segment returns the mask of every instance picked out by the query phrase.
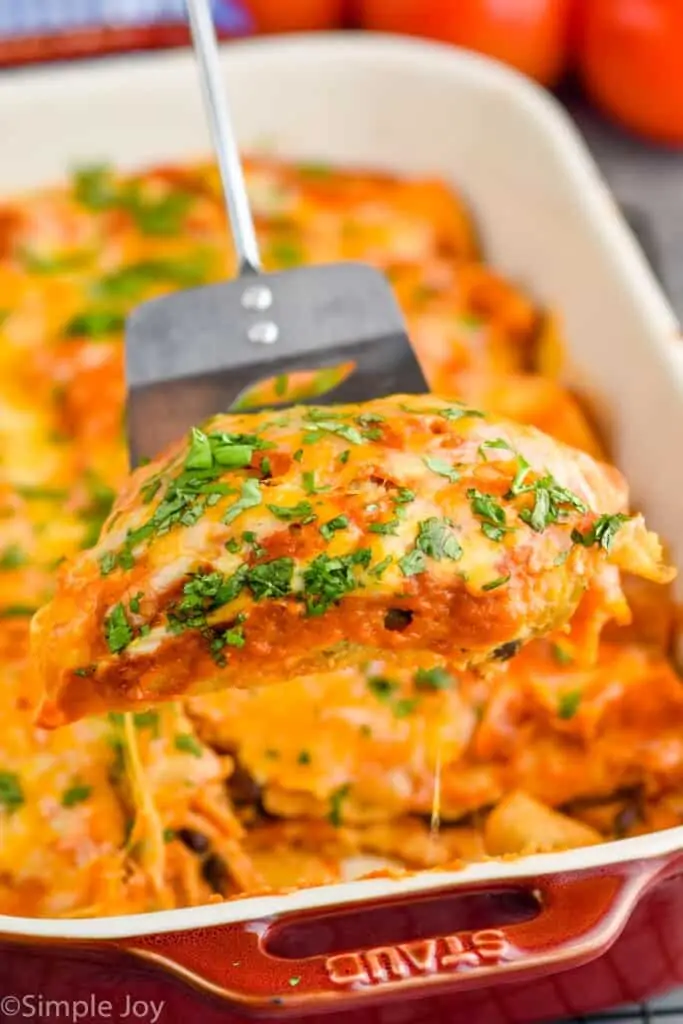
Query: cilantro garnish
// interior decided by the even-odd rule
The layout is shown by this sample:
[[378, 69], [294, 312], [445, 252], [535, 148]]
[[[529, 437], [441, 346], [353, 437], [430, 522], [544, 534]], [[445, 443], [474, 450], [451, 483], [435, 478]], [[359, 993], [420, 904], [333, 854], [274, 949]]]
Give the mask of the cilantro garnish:
[[87, 800], [92, 792], [92, 787], [85, 784], [75, 783], [63, 793], [61, 801], [62, 805], [66, 808], [70, 808]]
[[325, 492], [330, 490], [330, 486], [317, 487], [315, 481], [315, 473], [312, 471], [304, 471], [302, 474], [302, 484], [306, 494], [311, 495]]
[[250, 478], [243, 482], [240, 498], [229, 507], [222, 517], [222, 522], [227, 525], [231, 523], [244, 511], [250, 508], [258, 506], [261, 502], [261, 493], [259, 481]]
[[580, 690], [570, 690], [561, 695], [558, 704], [557, 713], [559, 718], [565, 720], [572, 719], [577, 712], [581, 702], [582, 695]]
[[125, 315], [118, 310], [93, 307], [75, 315], [66, 323], [63, 332], [64, 336], [70, 338], [88, 338], [96, 340], [121, 332], [125, 325]]
[[371, 557], [370, 549], [360, 549], [352, 554], [333, 558], [324, 553], [317, 556], [304, 571], [303, 578], [306, 612], [310, 616], [321, 615], [342, 597], [356, 588], [358, 582], [355, 572], [356, 566], [367, 567]]
[[436, 457], [426, 456], [422, 458], [426, 466], [433, 472], [448, 479], [452, 483], [460, 479], [461, 474], [444, 460]]
[[411, 551], [399, 559], [398, 564], [404, 576], [408, 577], [420, 574], [426, 571], [427, 566], [426, 557], [423, 551], [416, 548]]
[[414, 678], [414, 684], [417, 689], [423, 691], [436, 691], [452, 689], [457, 685], [454, 677], [443, 668], [438, 665], [430, 669], [419, 668], [416, 672]]
[[280, 506], [272, 504], [267, 505], [268, 510], [279, 519], [286, 521], [294, 521], [298, 520], [305, 524], [312, 522], [317, 518], [309, 501], [302, 501], [293, 506]]
[[395, 535], [398, 527], [400, 524], [398, 517], [389, 521], [383, 522], [376, 522], [368, 524], [368, 531], [374, 533], [385, 535]]
[[393, 562], [393, 556], [389, 555], [369, 570], [370, 575], [380, 579], [386, 570]]
[[603, 548], [606, 552], [610, 551], [615, 536], [623, 524], [628, 521], [629, 516], [620, 513], [611, 515], [607, 514], [600, 515], [584, 534], [577, 529], [572, 530], [571, 540], [586, 547], [596, 544]]
[[291, 593], [291, 584], [294, 567], [294, 559], [283, 557], [259, 564], [248, 570], [245, 575], [245, 580], [256, 601], [266, 598], [281, 598]]
[[348, 796], [350, 792], [350, 784], [344, 784], [338, 788], [330, 795], [329, 804], [328, 820], [331, 825], [336, 828], [340, 827], [342, 823], [342, 806], [343, 802]]
[[16, 544], [11, 544], [6, 547], [0, 556], [0, 570], [12, 570], [20, 567], [27, 563], [27, 557], [24, 551]]
[[174, 746], [178, 751], [190, 754], [197, 758], [202, 758], [203, 749], [196, 737], [189, 733], [176, 734], [174, 741]]
[[339, 515], [320, 526], [320, 532], [324, 539], [327, 541], [331, 540], [335, 532], [345, 529], [349, 526], [349, 518], [345, 515]]
[[115, 654], [124, 650], [131, 642], [133, 638], [133, 632], [128, 622], [123, 604], [119, 603], [113, 607], [105, 622], [105, 638], [110, 651]]
[[15, 772], [0, 771], [0, 804], [9, 814], [17, 810], [25, 801], [23, 790], [19, 776]]
[[519, 514], [521, 519], [537, 532], [542, 532], [549, 525], [562, 520], [570, 509], [584, 513], [588, 510], [582, 500], [570, 490], [559, 485], [553, 477], [549, 474], [530, 485], [517, 485], [515, 495], [530, 493], [534, 495], [534, 503], [531, 509], [526, 508], [521, 510]]
[[510, 580], [511, 577], [509, 574], [496, 578], [482, 585], [482, 591], [491, 591], [502, 586]]
[[115, 569], [118, 562], [118, 556], [113, 552], [107, 552], [99, 558], [100, 575], [104, 577], [110, 574]]
[[399, 687], [398, 683], [385, 677], [373, 676], [367, 679], [367, 687], [378, 699], [384, 701], [389, 699]]
[[466, 493], [471, 505], [473, 513], [482, 520], [481, 529], [488, 538], [495, 541], [500, 541], [508, 529], [506, 525], [506, 514], [504, 508], [499, 504], [494, 496], [482, 492], [475, 488], [469, 488]]
[[447, 518], [441, 519], [431, 517], [419, 523], [416, 548], [425, 554], [439, 561], [445, 558], [456, 561], [462, 557], [463, 550], [454, 532], [454, 524]]

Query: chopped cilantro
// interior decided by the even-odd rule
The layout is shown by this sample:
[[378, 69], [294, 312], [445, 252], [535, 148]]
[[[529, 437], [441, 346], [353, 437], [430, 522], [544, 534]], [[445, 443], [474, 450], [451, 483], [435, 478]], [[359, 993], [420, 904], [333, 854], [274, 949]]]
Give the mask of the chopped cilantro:
[[347, 516], [343, 515], [339, 515], [320, 526], [320, 533], [326, 541], [330, 541], [332, 538], [335, 532], [345, 529], [349, 526], [349, 520]]
[[149, 709], [144, 711], [133, 713], [133, 722], [136, 728], [142, 729], [147, 728], [151, 730], [156, 735], [158, 735], [159, 729], [159, 713], [153, 709]]
[[316, 418], [320, 414], [320, 410], [310, 410], [306, 418], [313, 421], [310, 426], [310, 431], [317, 431], [329, 433], [336, 435], [354, 444], [358, 445], [363, 443], [363, 436], [354, 426], [347, 424], [335, 422], [331, 417], [329, 410], [325, 410], [326, 416], [325, 420]]
[[370, 575], [380, 579], [386, 570], [393, 562], [393, 556], [389, 555], [369, 570]]
[[153, 499], [161, 486], [161, 482], [158, 478], [150, 481], [141, 488], [141, 497], [144, 504], [149, 504]]
[[6, 547], [0, 556], [0, 570], [10, 570], [18, 568], [27, 563], [27, 556], [21, 547], [16, 544], [11, 544]]
[[343, 802], [348, 796], [350, 792], [350, 784], [344, 784], [336, 789], [330, 796], [329, 803], [328, 821], [333, 827], [337, 828], [341, 826], [342, 822], [342, 808]]
[[379, 676], [371, 676], [367, 681], [367, 687], [379, 700], [384, 701], [389, 700], [398, 688], [399, 684], [392, 680]]
[[34, 615], [37, 610], [35, 606], [20, 604], [11, 604], [4, 607], [0, 608], [0, 619], [15, 618], [30, 617]]
[[619, 513], [612, 515], [606, 514], [600, 515], [584, 534], [577, 529], [572, 530], [571, 539], [576, 543], [588, 547], [596, 544], [603, 548], [606, 552], [610, 551], [614, 538], [621, 527], [630, 518], [626, 515]]
[[190, 288], [200, 285], [206, 280], [209, 268], [209, 259], [206, 251], [200, 251], [190, 256], [174, 260], [153, 259], [143, 261], [125, 266], [106, 275], [95, 284], [94, 291], [98, 299], [119, 299], [133, 301], [140, 299], [148, 287], [159, 283], [175, 285], [181, 288]]
[[302, 474], [302, 485], [307, 495], [312, 495], [331, 490], [329, 486], [317, 487], [315, 481], [315, 474], [311, 471], [304, 471]]
[[280, 506], [272, 504], [267, 505], [268, 510], [279, 519], [286, 521], [294, 521], [299, 520], [305, 524], [312, 522], [317, 518], [309, 501], [302, 501], [293, 506]]
[[120, 311], [103, 308], [93, 307], [75, 315], [67, 321], [63, 332], [65, 337], [72, 338], [89, 338], [97, 340], [121, 332], [125, 325], [125, 317]]
[[21, 252], [21, 259], [26, 269], [31, 273], [42, 275], [64, 273], [80, 269], [87, 265], [92, 257], [92, 252], [84, 250], [69, 252], [48, 256], [26, 249]]
[[176, 236], [180, 233], [193, 198], [189, 193], [179, 192], [171, 192], [159, 198], [144, 197], [137, 183], [128, 183], [120, 192], [116, 203], [128, 212], [143, 235], [154, 236]]
[[552, 643], [551, 648], [553, 656], [557, 663], [563, 666], [570, 665], [573, 661], [573, 657], [568, 651], [557, 643]]
[[245, 579], [256, 601], [266, 598], [278, 598], [286, 596], [291, 592], [291, 584], [295, 561], [291, 558], [283, 557], [256, 565], [247, 571]]
[[394, 715], [397, 719], [401, 719], [407, 717], [413, 713], [418, 706], [419, 702], [418, 698], [401, 698], [392, 705], [392, 708]]
[[514, 451], [508, 443], [502, 438], [496, 438], [498, 439], [486, 440], [480, 444], [479, 449], [480, 454], [486, 459], [486, 451], [491, 449], [498, 450], [503, 450], [510, 453], [514, 453]]
[[558, 704], [557, 713], [559, 718], [566, 720], [573, 718], [579, 709], [582, 695], [580, 690], [570, 690], [561, 695]]
[[482, 530], [489, 539], [499, 542], [507, 531], [505, 511], [492, 495], [484, 493], [474, 488], [469, 488], [466, 493], [471, 505], [473, 513], [482, 520]]
[[104, 577], [110, 574], [116, 567], [118, 560], [118, 558], [116, 554], [112, 552], [107, 552], [99, 558], [100, 575]]
[[433, 472], [448, 479], [452, 483], [460, 479], [460, 473], [451, 466], [444, 460], [436, 457], [426, 456], [422, 458], [426, 466]]
[[466, 407], [463, 405], [455, 405], [439, 410], [438, 414], [449, 421], [455, 421], [467, 417], [471, 417], [484, 418], [484, 413], [478, 410]]
[[368, 531], [374, 533], [385, 535], [395, 535], [400, 522], [398, 518], [397, 518], [384, 522], [375, 522], [368, 525]]
[[62, 805], [66, 808], [70, 808], [87, 800], [92, 792], [92, 787], [85, 784], [75, 783], [63, 793], [61, 801]]
[[276, 263], [278, 267], [292, 267], [301, 264], [304, 260], [304, 254], [301, 246], [297, 241], [283, 238], [272, 241], [269, 247], [269, 254], [272, 260]]
[[140, 601], [143, 596], [143, 592], [140, 591], [130, 599], [129, 606], [130, 609], [133, 613], [138, 614], [140, 610]]
[[439, 519], [435, 517], [431, 517], [419, 523], [416, 548], [425, 554], [439, 561], [445, 558], [456, 561], [462, 557], [463, 550], [454, 532], [454, 525], [450, 519]]
[[174, 745], [177, 750], [181, 752], [190, 754], [197, 758], [201, 758], [203, 753], [203, 749], [197, 738], [190, 733], [183, 733], [175, 735]]
[[515, 491], [515, 495], [527, 493], [532, 493], [534, 497], [534, 503], [532, 509], [524, 508], [519, 514], [521, 519], [526, 523], [536, 532], [542, 532], [549, 524], [559, 522], [565, 515], [570, 507], [582, 513], [586, 511], [586, 506], [579, 497], [566, 488], [560, 486], [551, 475], [547, 475], [530, 485], [518, 485]]
[[481, 589], [484, 591], [491, 591], [500, 587], [509, 581], [510, 577], [510, 574], [499, 577], [490, 581], [483, 585]]
[[4, 807], [7, 812], [11, 813], [19, 808], [25, 801], [23, 790], [19, 776], [15, 773], [6, 771], [0, 771], [0, 806]]
[[222, 522], [226, 524], [230, 524], [244, 511], [250, 508], [258, 506], [261, 502], [261, 493], [260, 486], [258, 481], [251, 478], [244, 481], [242, 485], [241, 497], [229, 507], [222, 518]]
[[420, 574], [426, 571], [427, 566], [426, 557], [423, 551], [416, 548], [411, 551], [398, 560], [398, 564], [404, 576], [408, 577]]
[[393, 500], [396, 505], [403, 505], [408, 504], [415, 500], [415, 492], [405, 487], [400, 487], [393, 497]]
[[298, 755], [297, 760], [298, 765], [309, 765], [312, 759], [309, 751], [305, 750], [301, 750]]
[[346, 449], [338, 456], [340, 464], [345, 464], [348, 462], [350, 455], [350, 449]]
[[96, 670], [96, 666], [93, 664], [81, 667], [73, 669], [73, 674], [78, 677], [85, 678], [89, 677], [95, 674]]
[[192, 427], [190, 434], [190, 447], [184, 463], [187, 469], [207, 469], [212, 467], [214, 460], [210, 442], [208, 436], [196, 427]]
[[357, 565], [367, 568], [371, 555], [370, 549], [360, 549], [352, 554], [333, 558], [324, 553], [317, 556], [304, 571], [303, 578], [306, 611], [309, 616], [321, 615], [344, 595], [355, 589], [358, 583], [354, 570]]
[[105, 638], [110, 651], [115, 654], [121, 652], [130, 644], [133, 638], [133, 632], [128, 622], [123, 604], [118, 602], [114, 607], [105, 621]]
[[453, 676], [443, 668], [438, 665], [430, 669], [419, 668], [416, 672], [414, 678], [414, 684], [416, 688], [421, 691], [436, 691], [452, 689], [456, 686], [456, 682]]
[[301, 448], [300, 448], [295, 451], [293, 458], [294, 460], [300, 463], [303, 457], [304, 453], [303, 449]]
[[74, 194], [77, 201], [90, 210], [99, 211], [107, 209], [114, 205], [116, 200], [116, 187], [111, 169], [105, 165], [93, 165], [76, 169], [73, 176]]
[[288, 982], [291, 987], [295, 987], [299, 984], [301, 980], [301, 976], [291, 976], [288, 978]]

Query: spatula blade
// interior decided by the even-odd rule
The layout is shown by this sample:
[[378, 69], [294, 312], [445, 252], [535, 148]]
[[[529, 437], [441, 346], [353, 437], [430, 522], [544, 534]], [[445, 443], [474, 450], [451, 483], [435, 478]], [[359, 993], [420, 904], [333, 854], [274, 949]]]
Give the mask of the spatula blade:
[[244, 390], [260, 380], [299, 370], [315, 370], [348, 362], [355, 363], [355, 371], [316, 403], [363, 401], [391, 393], [420, 393], [428, 390], [425, 379], [408, 339], [402, 314], [384, 275], [361, 263], [340, 263], [262, 275], [247, 275], [233, 281], [176, 293], [141, 305], [129, 317], [126, 329], [126, 368], [128, 391], [128, 431], [132, 465], [144, 457], [152, 457], [191, 427], [230, 407]]

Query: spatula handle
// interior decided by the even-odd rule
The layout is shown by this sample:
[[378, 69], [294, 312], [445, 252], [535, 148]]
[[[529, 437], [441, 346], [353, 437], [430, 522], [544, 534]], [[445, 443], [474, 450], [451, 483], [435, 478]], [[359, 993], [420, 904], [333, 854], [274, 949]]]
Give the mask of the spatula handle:
[[244, 175], [221, 72], [217, 38], [208, 0], [186, 0], [194, 48], [200, 72], [200, 77], [205, 106], [220, 173], [225, 204], [238, 257], [240, 275], [260, 272], [261, 264], [257, 240]]

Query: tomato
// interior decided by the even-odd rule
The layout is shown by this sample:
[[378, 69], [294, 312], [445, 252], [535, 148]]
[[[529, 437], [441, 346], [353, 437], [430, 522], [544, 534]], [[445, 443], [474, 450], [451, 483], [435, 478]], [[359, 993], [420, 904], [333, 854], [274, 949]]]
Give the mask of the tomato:
[[579, 69], [586, 89], [598, 106], [630, 129], [655, 141], [672, 145], [683, 145], [683, 2], [679, 0], [589, 0], [583, 7], [579, 39]]
[[245, 0], [245, 5], [253, 17], [259, 32], [279, 32], [328, 29], [337, 27], [341, 24], [343, 12], [345, 8], [345, 0]]
[[574, 0], [361, 0], [361, 23], [368, 28], [391, 32], [403, 32], [446, 41], [472, 49], [504, 61], [546, 85], [555, 84], [565, 69], [568, 51], [569, 17]]

